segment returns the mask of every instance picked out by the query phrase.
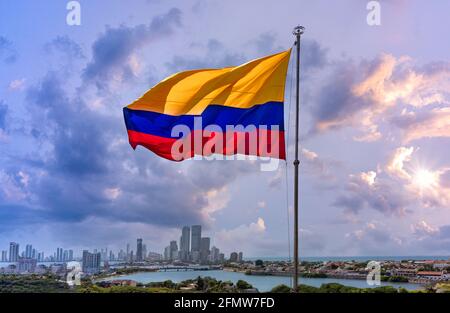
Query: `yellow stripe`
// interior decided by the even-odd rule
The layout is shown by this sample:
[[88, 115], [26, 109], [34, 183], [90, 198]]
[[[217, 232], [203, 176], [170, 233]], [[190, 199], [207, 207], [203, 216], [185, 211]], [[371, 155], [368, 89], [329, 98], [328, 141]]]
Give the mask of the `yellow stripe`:
[[181, 115], [185, 114], [194, 115], [201, 114], [208, 105], [212, 104], [240, 108], [249, 108], [255, 105], [273, 101], [283, 102], [284, 98], [285, 81], [291, 49], [283, 52], [251, 61], [240, 66], [217, 69], [207, 69], [186, 71], [177, 73], [165, 79], [148, 91], [140, 98], [127, 107], [131, 109], [150, 111], [172, 115]]

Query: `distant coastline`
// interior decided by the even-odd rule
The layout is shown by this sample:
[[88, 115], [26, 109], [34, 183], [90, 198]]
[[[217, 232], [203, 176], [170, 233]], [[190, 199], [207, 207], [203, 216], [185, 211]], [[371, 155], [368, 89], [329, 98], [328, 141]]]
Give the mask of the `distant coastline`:
[[[409, 260], [413, 261], [422, 260], [450, 260], [450, 255], [439, 256], [415, 255], [413, 256], [317, 256], [299, 257], [300, 261], [314, 262], [333, 261], [396, 261]], [[266, 257], [258, 256], [256, 257], [247, 257], [243, 259], [246, 261], [254, 261], [258, 260], [269, 261], [287, 261], [292, 260], [292, 257], [290, 258], [286, 256]]]

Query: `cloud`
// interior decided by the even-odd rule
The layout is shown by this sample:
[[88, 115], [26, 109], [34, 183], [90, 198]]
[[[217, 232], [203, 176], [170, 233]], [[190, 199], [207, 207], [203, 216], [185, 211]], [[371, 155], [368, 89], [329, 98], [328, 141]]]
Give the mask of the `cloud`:
[[84, 59], [85, 57], [81, 46], [69, 37], [66, 35], [64, 36], [58, 36], [50, 42], [44, 46], [46, 53], [52, 53], [58, 51], [63, 53], [70, 59]]
[[372, 171], [370, 171], [366, 173], [364, 172], [360, 174], [360, 179], [368, 185], [370, 186], [374, 185], [376, 176], [377, 176], [376, 172]]
[[377, 255], [381, 255], [382, 251], [389, 249], [393, 251], [400, 251], [400, 249], [405, 249], [407, 244], [406, 240], [393, 234], [385, 225], [376, 221], [365, 222], [359, 229], [346, 233], [344, 236], [347, 240], [342, 250], [351, 251], [352, 255], [357, 254], [366, 255], [370, 253], [377, 253]]
[[138, 60], [134, 54], [136, 50], [155, 40], [165, 39], [172, 35], [175, 27], [180, 25], [181, 10], [173, 8], [165, 14], [156, 17], [147, 25], [142, 24], [134, 27], [128, 27], [123, 25], [117, 28], [109, 28], [92, 44], [92, 59], [87, 65], [83, 73], [83, 77], [86, 81], [95, 83], [98, 89], [103, 90], [107, 88], [107, 82], [113, 80], [120, 81], [123, 79], [135, 77], [134, 76]]
[[402, 181], [398, 182], [398, 189], [405, 193], [409, 198], [418, 200], [424, 207], [446, 207], [450, 202], [450, 190], [447, 178], [450, 172], [448, 168], [444, 167], [433, 170], [416, 166], [414, 167], [410, 165], [413, 153], [418, 150], [413, 147], [398, 147], [392, 155], [386, 166], [386, 172], [394, 179], [399, 177]]
[[414, 151], [414, 147], [401, 147], [396, 149], [394, 153], [391, 157], [386, 167], [386, 171], [393, 176], [409, 180], [411, 176], [404, 168], [404, 163], [411, 161], [411, 156]]
[[324, 48], [320, 43], [314, 40], [308, 39], [302, 40], [301, 55], [301, 60], [300, 60], [302, 67], [302, 75], [307, 74], [308, 76], [311, 71], [323, 68], [324, 66], [329, 64], [328, 55], [328, 49]]
[[23, 90], [24, 88], [25, 83], [25, 79], [24, 78], [22, 79], [18, 79], [11, 81], [8, 87], [8, 90], [12, 91]]
[[[363, 60], [357, 65], [354, 61], [346, 60], [335, 62], [333, 71], [330, 75], [325, 87], [320, 89], [317, 99], [318, 105], [312, 107], [312, 114], [314, 121], [314, 125], [311, 131], [312, 134], [345, 127], [354, 127], [362, 133], [353, 139], [360, 141], [375, 141], [382, 137], [379, 126], [388, 116], [400, 126], [408, 126], [414, 122], [414, 117], [408, 116], [398, 119], [392, 117], [396, 109], [409, 107], [418, 109], [434, 105], [446, 105], [450, 103], [448, 99], [450, 82], [450, 65], [444, 62], [428, 64], [422, 67], [415, 66], [411, 58], [404, 56], [397, 58], [389, 54], [383, 54], [370, 61]], [[416, 134], [407, 132], [405, 141], [409, 141], [419, 138]], [[443, 134], [446, 129], [437, 127], [436, 134]], [[424, 134], [419, 125], [418, 132]], [[433, 130], [428, 137], [434, 136]]]
[[431, 110], [416, 112], [407, 112], [405, 111], [399, 116], [392, 118], [392, 123], [403, 131], [403, 142], [407, 143], [424, 138], [446, 138], [450, 137], [450, 107], [446, 107], [442, 108], [435, 108]]
[[424, 221], [421, 221], [416, 224], [411, 226], [412, 231], [415, 236], [414, 245], [416, 248], [420, 248], [427, 253], [431, 251], [440, 255], [447, 255], [450, 251], [450, 225], [443, 225], [438, 227], [430, 225]]
[[[338, 162], [325, 158], [320, 157], [317, 153], [303, 147], [300, 151], [300, 163], [302, 173], [307, 175], [317, 180], [320, 186], [333, 186], [336, 180], [336, 170], [340, 165]], [[279, 188], [283, 182], [285, 178], [286, 174], [286, 166], [280, 166], [269, 179], [268, 184], [270, 188]]]
[[226, 251], [230, 252], [235, 251], [243, 251], [248, 255], [258, 256], [267, 254], [268, 253], [274, 253], [274, 251], [279, 251], [279, 247], [281, 243], [272, 239], [267, 232], [267, 228], [266, 223], [263, 218], [258, 217], [256, 221], [249, 224], [243, 224], [231, 229], [224, 229], [215, 233], [214, 235], [215, 245], [222, 248]]
[[223, 43], [215, 39], [210, 39], [205, 43], [197, 44], [192, 44], [191, 47], [195, 53], [184, 53], [181, 55], [175, 55], [171, 61], [166, 64], [166, 66], [171, 73], [176, 72], [193, 69], [204, 68], [217, 68], [235, 66], [248, 61], [242, 54], [230, 52], [223, 44]]
[[415, 224], [412, 224], [411, 227], [412, 233], [420, 238], [422, 238], [424, 236], [428, 236], [433, 235], [439, 232], [439, 229], [435, 227], [430, 225], [425, 221], [421, 221]]
[[[228, 162], [219, 162], [193, 161], [180, 164], [160, 159], [147, 150], [139, 148], [135, 151], [128, 146], [120, 109], [108, 115], [87, 108], [91, 100], [88, 95], [71, 95], [64, 89], [66, 76], [62, 73], [50, 71], [37, 83], [29, 87], [26, 95], [29, 122], [23, 129], [24, 134], [34, 140], [31, 150], [20, 163], [22, 172], [17, 179], [25, 185], [28, 198], [24, 200], [29, 207], [39, 211], [39, 222], [51, 225], [81, 225], [90, 220], [100, 219], [106, 224], [122, 223], [123, 227], [138, 223], [155, 227], [176, 227], [186, 224], [201, 224], [207, 226], [214, 221], [214, 213], [228, 205], [229, 197], [226, 187], [238, 177], [259, 169], [259, 163], [252, 161]], [[252, 231], [265, 225], [259, 221], [251, 226]], [[26, 226], [17, 218], [17, 228]]]
[[262, 54], [273, 54], [281, 51], [285, 49], [281, 46], [276, 44], [278, 36], [275, 33], [271, 32], [267, 32], [261, 34], [251, 43], [255, 45], [255, 46], [258, 52]]
[[4, 198], [5, 199], [11, 201], [20, 201], [24, 199], [28, 196], [26, 192], [23, 187], [23, 180], [18, 179], [17, 175], [14, 176], [0, 169], [0, 199]]
[[349, 175], [348, 181], [343, 194], [336, 199], [334, 205], [345, 209], [344, 215], [348, 218], [355, 218], [355, 214], [366, 208], [372, 208], [388, 216], [392, 215], [402, 217], [418, 208], [447, 208], [450, 203], [450, 168], [446, 167], [442, 167], [435, 169], [421, 167], [417, 165], [413, 166], [410, 164], [419, 164], [413, 158], [413, 152], [418, 150], [413, 147], [399, 147], [392, 154], [384, 167], [386, 170], [362, 172], [358, 174]]
[[331, 160], [321, 158], [317, 153], [302, 147], [301, 152], [301, 159], [302, 169], [305, 173], [317, 178], [324, 180], [330, 181], [334, 181], [336, 177], [335, 176], [334, 171], [337, 165], [337, 163]]
[[13, 45], [11, 41], [10, 41], [5, 37], [0, 35], [0, 60], [7, 64], [14, 63], [17, 59], [18, 55], [17, 51], [13, 48]]
[[105, 187], [104, 192], [105, 197], [111, 200], [115, 200], [116, 199], [120, 196], [122, 192], [120, 188], [106, 188]]
[[346, 188], [347, 195], [339, 196], [333, 205], [345, 208], [346, 210], [355, 214], [365, 208], [370, 208], [388, 216], [404, 216], [407, 212], [407, 207], [410, 203], [410, 199], [405, 194], [401, 188], [396, 188], [397, 184], [387, 179], [376, 178], [376, 173], [372, 171], [367, 172], [362, 172], [358, 175], [350, 175], [348, 184]]

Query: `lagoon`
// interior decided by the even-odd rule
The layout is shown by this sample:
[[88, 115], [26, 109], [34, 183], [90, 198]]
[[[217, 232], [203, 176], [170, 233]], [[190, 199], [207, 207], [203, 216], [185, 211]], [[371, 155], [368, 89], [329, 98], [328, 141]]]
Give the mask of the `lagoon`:
[[[239, 280], [245, 280], [263, 293], [269, 291], [274, 287], [280, 284], [291, 285], [291, 277], [277, 276], [269, 276], [247, 275], [243, 273], [218, 270], [206, 270], [204, 271], [180, 271], [140, 272], [127, 275], [109, 277], [101, 280], [106, 281], [117, 279], [130, 279], [141, 283], [160, 282], [167, 280], [171, 280], [176, 283], [190, 279], [194, 279], [199, 276], [205, 277], [209, 276], [218, 280], [227, 281], [231, 281], [235, 283]], [[305, 278], [299, 277], [299, 283], [316, 287], [320, 287], [322, 284], [333, 283], [338, 283], [343, 285], [361, 288], [369, 288], [378, 286], [369, 286], [365, 280], [329, 278]], [[418, 284], [386, 282], [381, 282], [381, 286], [392, 286], [396, 288], [404, 288], [410, 290], [418, 290], [424, 287]]]

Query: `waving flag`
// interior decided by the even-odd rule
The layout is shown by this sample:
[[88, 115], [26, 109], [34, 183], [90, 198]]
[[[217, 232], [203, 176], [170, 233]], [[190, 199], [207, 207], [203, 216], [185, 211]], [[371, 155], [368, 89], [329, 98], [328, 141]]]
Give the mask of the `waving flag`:
[[286, 74], [291, 50], [254, 60], [239, 66], [219, 69], [207, 69], [193, 70], [177, 73], [160, 82], [141, 97], [123, 109], [130, 145], [135, 149], [137, 145], [144, 146], [158, 155], [170, 160], [180, 161], [198, 155], [222, 154], [227, 155], [238, 154], [264, 156], [285, 159], [284, 124], [284, 95]]

